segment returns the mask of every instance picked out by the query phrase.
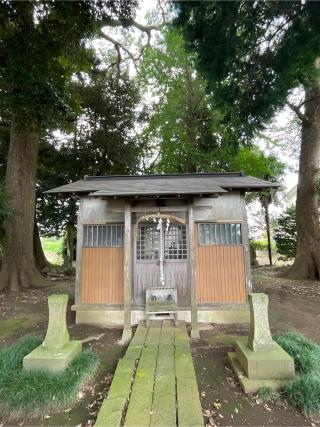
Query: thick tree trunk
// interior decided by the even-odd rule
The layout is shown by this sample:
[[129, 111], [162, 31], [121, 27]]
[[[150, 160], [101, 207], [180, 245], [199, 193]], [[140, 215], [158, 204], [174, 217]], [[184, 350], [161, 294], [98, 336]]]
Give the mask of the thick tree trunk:
[[66, 248], [67, 250], [64, 259], [64, 265], [67, 267], [72, 267], [73, 262], [75, 258], [75, 248], [74, 241], [76, 234], [76, 229], [74, 225], [68, 224], [66, 228]]
[[294, 263], [288, 273], [288, 277], [298, 279], [307, 278], [312, 279], [319, 278], [320, 274], [320, 233], [318, 207], [319, 209], [317, 182], [319, 178], [320, 142], [320, 89], [319, 85], [317, 87], [307, 90], [305, 94], [305, 115], [307, 119], [302, 121], [302, 133], [301, 150], [299, 164], [299, 176], [297, 190], [296, 213], [297, 235], [297, 249]]
[[0, 275], [0, 289], [8, 288], [12, 291], [17, 291], [21, 288], [35, 287], [45, 285], [49, 283], [42, 277], [35, 264], [33, 253], [33, 239], [35, 208], [35, 198], [36, 182], [37, 162], [39, 146], [39, 134], [36, 130], [27, 131], [18, 126], [19, 123], [12, 122], [11, 127], [10, 145], [8, 157], [6, 176], [6, 189], [10, 198], [10, 204], [13, 209], [13, 215], [6, 225], [7, 241], [3, 259], [2, 269]]
[[43, 250], [41, 242], [38, 227], [35, 219], [34, 225], [33, 240], [33, 247], [35, 263], [38, 270], [41, 272], [46, 269], [50, 269], [52, 267], [50, 263], [46, 258]]

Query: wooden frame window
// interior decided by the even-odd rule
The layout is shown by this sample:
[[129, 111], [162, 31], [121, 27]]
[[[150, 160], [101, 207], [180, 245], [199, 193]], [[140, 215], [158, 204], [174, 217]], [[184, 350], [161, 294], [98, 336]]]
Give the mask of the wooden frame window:
[[83, 247], [122, 247], [124, 240], [124, 226], [112, 224], [113, 225], [85, 225], [83, 232]]
[[200, 223], [198, 228], [199, 244], [202, 245], [237, 245], [242, 244], [241, 225], [240, 223], [231, 223]]

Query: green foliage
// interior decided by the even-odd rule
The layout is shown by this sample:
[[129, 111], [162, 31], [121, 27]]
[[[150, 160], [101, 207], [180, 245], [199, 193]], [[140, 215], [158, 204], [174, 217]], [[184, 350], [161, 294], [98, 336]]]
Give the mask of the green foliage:
[[73, 90], [81, 104], [73, 130], [65, 135], [64, 141], [57, 140], [52, 133], [48, 133], [41, 142], [39, 157], [37, 197], [37, 216], [41, 235], [52, 236], [62, 235], [68, 225], [76, 224], [77, 205], [75, 199], [71, 197], [62, 199], [58, 196], [43, 194], [44, 191], [82, 178], [86, 175], [130, 174], [138, 171], [143, 147], [141, 143], [132, 131], [140, 116], [136, 109], [139, 99], [139, 92], [136, 84], [126, 73], [118, 74], [114, 70], [94, 69], [88, 76], [88, 80], [81, 80], [74, 84]]
[[214, 104], [223, 113], [222, 122], [226, 129], [233, 138], [246, 141], [269, 120], [277, 109], [285, 104], [290, 91], [299, 85], [310, 86], [320, 75], [314, 64], [320, 53], [320, 3], [312, 1], [269, 1], [249, 2], [189, 1], [183, 0], [174, 3], [179, 12], [176, 23], [183, 31], [188, 47], [198, 54], [198, 66], [208, 82], [210, 92], [214, 94]]
[[294, 404], [307, 414], [320, 412], [320, 346], [301, 334], [290, 332], [274, 337], [275, 341], [288, 353], [293, 357], [296, 370], [298, 374], [294, 380], [284, 387], [285, 396]]
[[41, 417], [48, 413], [60, 411], [76, 403], [78, 391], [89, 381], [93, 378], [97, 370], [99, 363], [98, 355], [91, 351], [84, 351], [72, 361], [63, 373], [58, 374], [54, 374], [43, 371], [24, 371], [22, 368], [23, 357], [29, 353], [41, 343], [41, 338], [28, 336], [21, 339], [14, 345], [0, 353], [0, 406], [2, 415], [12, 419], [22, 418]]
[[313, 374], [320, 373], [320, 346], [316, 344], [312, 341], [301, 334], [290, 332], [274, 337], [275, 341], [294, 359], [296, 369], [299, 374]]
[[268, 155], [262, 151], [259, 147], [255, 145], [247, 146], [239, 148], [237, 155], [230, 160], [230, 164], [233, 170], [239, 170], [243, 171], [247, 175], [251, 175], [258, 178], [276, 180], [283, 175], [285, 168], [284, 163], [278, 160], [276, 156], [272, 155], [273, 154]]
[[145, 51], [140, 68], [140, 81], [145, 87], [150, 86], [156, 101], [148, 113], [150, 117], [148, 126], [144, 130], [142, 137], [150, 149], [152, 156], [157, 157], [148, 171], [169, 173], [200, 172], [214, 170], [221, 170], [224, 166], [224, 153], [225, 145], [221, 146], [221, 138], [216, 132], [215, 124], [217, 112], [213, 112], [205, 88], [206, 84], [196, 71], [195, 56], [186, 52], [183, 45], [183, 39], [179, 31], [167, 30], [156, 40], [156, 44]]
[[277, 248], [278, 253], [285, 256], [287, 258], [291, 258], [295, 257], [297, 242], [296, 215], [294, 206], [290, 206], [276, 221], [276, 225], [275, 229], [274, 238], [276, 242]]
[[63, 238], [59, 237], [43, 237], [45, 238], [41, 238], [41, 242], [44, 252], [52, 252], [56, 254], [61, 254], [62, 250], [63, 240]]
[[14, 119], [16, 126], [30, 130], [34, 127], [42, 127], [55, 124], [57, 120], [73, 119], [73, 110], [77, 104], [72, 92], [71, 80], [75, 73], [90, 70], [92, 61], [92, 52], [86, 48], [86, 41], [94, 35], [98, 27], [105, 23], [110, 16], [114, 15], [126, 21], [132, 18], [133, 9], [136, 5], [135, 1], [124, 0], [120, 1], [110, 0], [103, 2], [79, 1], [66, 2], [62, 1], [54, 2], [41, 1], [35, 2], [13, 2], [1, 0], [0, 5], [0, 20], [1, 24], [0, 33], [1, 42], [0, 49], [0, 78], [1, 94], [0, 107], [2, 115], [8, 116], [10, 120]]
[[[263, 250], [261, 251], [268, 250], [268, 243], [266, 239], [262, 240], [250, 240], [250, 246], [251, 244], [253, 248], [257, 250]], [[272, 249], [275, 250], [276, 248], [276, 246], [273, 242], [273, 246]]]
[[276, 394], [271, 387], [262, 387], [259, 391], [259, 396], [263, 402], [269, 402], [274, 400]]
[[320, 381], [319, 374], [315, 375], [309, 375], [297, 376], [295, 380], [287, 385], [284, 390], [287, 397], [290, 401], [302, 410], [305, 414], [309, 415], [320, 412]]

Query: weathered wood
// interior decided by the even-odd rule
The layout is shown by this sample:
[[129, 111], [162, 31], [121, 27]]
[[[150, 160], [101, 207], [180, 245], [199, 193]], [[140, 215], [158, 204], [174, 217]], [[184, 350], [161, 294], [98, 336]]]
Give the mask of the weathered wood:
[[246, 284], [247, 292], [251, 292], [252, 288], [251, 273], [250, 256], [249, 247], [249, 243], [248, 224], [246, 206], [245, 199], [245, 195], [243, 192], [241, 195], [241, 200], [242, 214], [243, 222], [241, 227], [242, 233], [242, 242], [244, 246], [244, 253], [245, 275], [245, 280]]
[[194, 202], [192, 198], [188, 205], [188, 212], [189, 234], [189, 267], [190, 271], [189, 276], [190, 289], [191, 303], [191, 337], [196, 339], [200, 337], [198, 328], [197, 315], [197, 310], [196, 287], [196, 275], [195, 244], [194, 221]]
[[132, 268], [131, 245], [131, 205], [126, 201], [125, 208], [125, 219], [124, 242], [124, 328], [122, 338], [122, 342], [126, 342], [131, 339], [132, 334], [131, 321], [131, 304], [132, 282]]
[[78, 216], [77, 221], [77, 240], [76, 263], [76, 267], [75, 290], [75, 303], [76, 305], [80, 303], [81, 284], [82, 266], [82, 253], [83, 235], [82, 212], [83, 211], [84, 199], [80, 199], [79, 204]]

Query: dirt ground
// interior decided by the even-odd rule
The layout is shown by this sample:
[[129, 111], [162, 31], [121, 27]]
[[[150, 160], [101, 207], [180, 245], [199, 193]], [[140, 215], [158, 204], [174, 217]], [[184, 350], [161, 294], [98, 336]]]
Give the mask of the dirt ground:
[[[85, 345], [90, 346], [100, 354], [102, 364], [94, 384], [85, 388], [80, 394], [76, 406], [68, 409], [63, 413], [45, 416], [45, 419], [19, 420], [15, 423], [9, 423], [0, 417], [0, 427], [9, 425], [42, 426], [89, 426], [93, 424], [101, 402], [107, 394], [118, 359], [124, 354], [125, 348], [118, 344], [121, 334], [121, 329], [113, 329], [84, 325], [75, 325], [74, 314], [70, 309], [73, 299], [74, 286], [72, 281], [54, 283], [50, 288], [25, 291], [17, 295], [4, 292], [0, 294], [0, 350], [15, 342], [22, 336], [28, 334], [45, 336], [47, 324], [47, 296], [54, 293], [67, 292], [70, 296], [69, 300], [68, 321], [70, 337], [74, 339], [84, 339], [90, 337], [101, 337]], [[244, 396], [230, 368], [227, 358], [227, 352], [233, 350], [233, 343], [238, 336], [247, 334], [248, 325], [204, 325], [200, 341], [192, 341], [192, 349], [203, 410], [208, 425], [235, 426], [245, 425], [250, 426], [289, 426], [318, 425], [317, 421], [308, 419], [299, 411], [289, 405], [280, 398], [274, 403], [264, 403], [256, 396]], [[272, 333], [291, 330], [298, 331], [320, 343], [320, 328], [314, 327], [319, 323], [320, 313], [320, 282], [302, 281], [293, 281], [277, 277], [282, 269], [262, 266], [255, 268], [252, 273], [254, 292], [266, 292], [269, 296], [269, 316]]]

